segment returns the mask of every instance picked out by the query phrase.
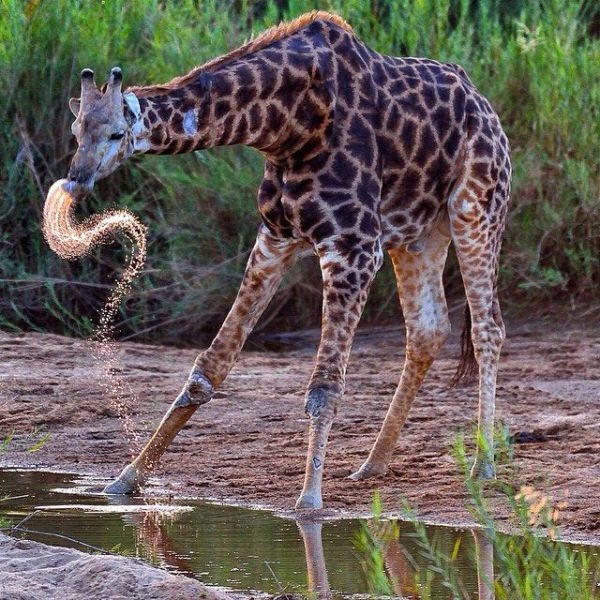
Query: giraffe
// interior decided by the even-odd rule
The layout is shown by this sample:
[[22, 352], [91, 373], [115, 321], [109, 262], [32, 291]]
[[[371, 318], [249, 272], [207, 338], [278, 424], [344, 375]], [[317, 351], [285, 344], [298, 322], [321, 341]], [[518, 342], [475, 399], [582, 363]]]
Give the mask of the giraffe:
[[182, 389], [144, 449], [104, 491], [109, 494], [130, 493], [143, 483], [169, 444], [199, 406], [209, 401], [233, 366], [246, 339], [286, 273], [300, 256], [313, 251], [318, 258], [323, 282], [321, 338], [305, 398], [305, 410], [310, 422], [304, 483], [296, 509], [322, 508], [322, 481], [327, 441], [338, 403], [344, 392], [346, 369], [353, 337], [373, 280], [387, 252], [391, 258], [407, 332], [405, 364], [380, 432], [365, 462], [351, 477], [356, 480], [385, 474], [409, 408], [429, 368], [451, 331], [442, 277], [450, 241], [455, 247], [466, 295], [469, 316], [465, 331], [479, 375], [478, 446], [470, 476], [494, 477], [493, 430], [497, 369], [504, 332], [497, 291], [498, 258], [509, 196], [511, 169], [508, 142], [496, 113], [460, 66], [423, 58], [396, 58], [380, 54], [363, 44], [341, 17], [318, 10], [271, 28], [239, 47], [163, 84], [122, 89], [123, 72], [114, 67], [104, 88], [97, 88], [90, 68], [81, 72], [81, 98], [69, 100], [76, 119], [71, 127], [78, 144], [68, 175], [73, 185], [89, 190], [133, 154], [177, 154], [223, 145], [243, 144], [254, 148], [265, 157], [265, 171], [257, 196], [261, 223], [236, 299], [211, 345], [199, 354]]

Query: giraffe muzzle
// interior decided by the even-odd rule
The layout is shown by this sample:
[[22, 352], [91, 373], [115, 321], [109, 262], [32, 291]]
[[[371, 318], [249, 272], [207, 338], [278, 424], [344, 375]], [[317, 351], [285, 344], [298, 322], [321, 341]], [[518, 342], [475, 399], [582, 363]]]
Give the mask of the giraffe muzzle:
[[75, 166], [71, 166], [67, 178], [75, 186], [81, 188], [86, 191], [90, 191], [93, 189], [95, 181], [95, 171], [91, 173], [89, 169], [85, 169]]

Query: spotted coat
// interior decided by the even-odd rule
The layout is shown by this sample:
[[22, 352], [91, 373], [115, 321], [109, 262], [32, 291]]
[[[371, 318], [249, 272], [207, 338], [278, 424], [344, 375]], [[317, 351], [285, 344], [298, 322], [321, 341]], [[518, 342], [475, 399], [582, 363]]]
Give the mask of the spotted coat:
[[381, 54], [365, 45], [339, 16], [315, 11], [271, 29], [246, 44], [163, 85], [130, 88], [120, 95], [121, 70], [113, 70], [106, 94], [93, 86], [89, 69], [82, 77], [82, 99], [71, 104], [77, 116], [73, 129], [80, 145], [69, 172], [71, 179], [89, 188], [133, 153], [176, 154], [222, 145], [243, 144], [257, 149], [265, 158], [265, 175], [258, 191], [258, 209], [263, 220], [235, 303], [211, 346], [198, 356], [185, 387], [145, 449], [106, 491], [127, 492], [142, 480], [198, 405], [207, 401], [229, 373], [246, 338], [275, 291], [283, 275], [306, 248], [317, 253], [323, 276], [323, 311], [321, 341], [306, 398], [310, 427], [305, 482], [297, 508], [322, 507], [321, 481], [327, 440], [337, 403], [344, 390], [346, 368], [352, 340], [372, 282], [387, 250], [393, 263], [407, 329], [406, 359], [403, 373], [381, 431], [365, 464], [352, 476], [357, 479], [384, 473], [414, 396], [450, 329], [441, 275], [450, 241], [454, 242], [465, 287], [472, 325], [469, 331], [479, 369], [479, 422], [481, 443], [472, 473], [493, 477], [493, 419], [497, 364], [504, 331], [497, 295], [498, 258], [508, 202], [511, 172], [508, 143], [495, 111], [460, 66], [423, 58], [396, 58]]

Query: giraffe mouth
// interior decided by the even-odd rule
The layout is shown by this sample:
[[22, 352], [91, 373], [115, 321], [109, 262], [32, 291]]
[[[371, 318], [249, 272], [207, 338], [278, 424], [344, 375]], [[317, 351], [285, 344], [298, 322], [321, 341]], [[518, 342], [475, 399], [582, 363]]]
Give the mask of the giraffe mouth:
[[79, 191], [83, 193], [87, 193], [92, 191], [94, 187], [95, 183], [95, 177], [92, 177], [82, 182], [76, 181], [71, 180], [68, 182], [72, 184], [71, 191], [76, 193]]
[[92, 191], [94, 187], [97, 176], [97, 170], [91, 173], [89, 171], [85, 172], [79, 169], [71, 168], [69, 172], [67, 181], [64, 185], [64, 188], [67, 193], [73, 193], [78, 195]]
[[64, 184], [64, 191], [69, 194], [78, 199], [80, 199], [87, 194], [93, 190], [95, 183], [95, 178], [91, 178], [83, 181], [71, 179], [66, 180]]

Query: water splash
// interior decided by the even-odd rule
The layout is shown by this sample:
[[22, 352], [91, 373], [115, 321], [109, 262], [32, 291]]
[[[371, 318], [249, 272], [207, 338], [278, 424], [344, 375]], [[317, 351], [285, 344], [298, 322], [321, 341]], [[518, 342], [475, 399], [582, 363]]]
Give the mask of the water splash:
[[[50, 248], [62, 258], [72, 260], [82, 257], [98, 245], [110, 242], [113, 234], [118, 231], [125, 235], [132, 245], [132, 250], [125, 268], [101, 311], [97, 328], [93, 338], [93, 354], [96, 361], [102, 368], [104, 376], [102, 380], [111, 404], [123, 424], [133, 456], [138, 450], [139, 441], [131, 420], [131, 411], [126, 400], [125, 383], [119, 372], [117, 357], [118, 349], [113, 339], [114, 321], [122, 300], [130, 289], [133, 281], [144, 266], [146, 254], [146, 227], [128, 210], [114, 210], [91, 216], [79, 222], [74, 219], [74, 209], [80, 197], [80, 188], [73, 182], [61, 178], [51, 186], [45, 201], [43, 213], [43, 234]], [[132, 399], [137, 405], [137, 398]]]
[[89, 217], [80, 222], [75, 221], [73, 214], [79, 188], [75, 183], [61, 178], [53, 184], [48, 193], [43, 212], [43, 232], [47, 242], [53, 251], [63, 258], [73, 260], [90, 252], [95, 246], [111, 241], [111, 234], [119, 230], [129, 239], [133, 247], [127, 266], [110, 295], [101, 313], [97, 335], [98, 339], [110, 339], [112, 331], [112, 324], [122, 299], [130, 288], [133, 281], [143, 267], [146, 255], [146, 239], [147, 229], [130, 211], [121, 209], [109, 211]]

